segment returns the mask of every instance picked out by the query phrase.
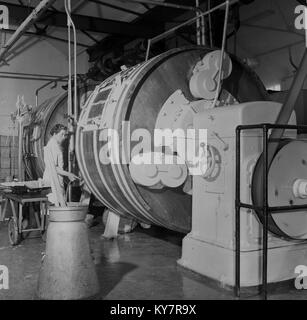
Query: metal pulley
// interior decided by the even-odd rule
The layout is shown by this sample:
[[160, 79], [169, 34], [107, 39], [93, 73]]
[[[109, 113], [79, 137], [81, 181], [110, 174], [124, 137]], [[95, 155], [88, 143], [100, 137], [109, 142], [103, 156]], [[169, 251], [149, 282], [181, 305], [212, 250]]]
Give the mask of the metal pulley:
[[215, 98], [216, 92], [218, 89], [218, 77], [220, 71], [221, 75], [221, 80], [225, 79], [231, 74], [232, 68], [232, 63], [230, 58], [227, 53], [224, 53], [223, 58], [222, 69], [221, 71], [219, 69], [221, 57], [221, 50], [217, 50], [209, 53], [203, 57], [203, 59], [196, 64], [193, 70], [193, 74], [190, 80], [189, 86], [192, 94], [196, 98], [208, 100], [212, 100]]
[[[269, 168], [268, 177], [268, 203], [270, 207], [293, 206], [306, 204], [307, 167], [307, 142], [303, 141], [294, 140], [292, 141], [283, 141], [282, 146], [275, 155]], [[294, 209], [291, 211], [279, 211], [269, 212], [269, 230], [275, 234], [284, 238], [301, 240], [307, 238], [307, 210], [302, 210]], [[257, 195], [257, 189], [252, 188], [252, 194], [253, 200]], [[257, 211], [257, 213], [260, 220], [263, 220], [262, 212]], [[262, 161], [261, 158], [257, 161]]]

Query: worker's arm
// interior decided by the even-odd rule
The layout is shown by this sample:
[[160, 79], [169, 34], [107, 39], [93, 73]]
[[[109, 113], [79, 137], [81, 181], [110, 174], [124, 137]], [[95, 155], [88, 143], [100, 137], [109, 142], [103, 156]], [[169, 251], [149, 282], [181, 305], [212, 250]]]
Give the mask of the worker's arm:
[[75, 180], [80, 178], [74, 174], [69, 172], [62, 169], [58, 166], [56, 166], [56, 170], [59, 175], [68, 177], [70, 181], [74, 181]]
[[69, 177], [67, 178], [71, 181], [75, 181], [73, 180], [79, 179], [77, 176], [72, 173], [69, 172], [64, 170], [63, 167], [64, 167], [63, 152], [61, 151], [57, 153], [56, 168], [56, 170], [59, 175]]

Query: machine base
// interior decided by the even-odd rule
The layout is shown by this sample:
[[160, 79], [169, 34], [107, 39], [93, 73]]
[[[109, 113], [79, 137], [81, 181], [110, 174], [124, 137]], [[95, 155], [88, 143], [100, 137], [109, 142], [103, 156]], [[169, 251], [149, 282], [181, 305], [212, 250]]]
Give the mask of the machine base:
[[[178, 264], [184, 267], [207, 277], [217, 280], [224, 286], [235, 286], [235, 251], [230, 249], [219, 246], [193, 237], [193, 234], [189, 233], [183, 240], [182, 249], [182, 257], [178, 260]], [[299, 275], [294, 272], [297, 265], [307, 265], [307, 243], [289, 243], [288, 246], [269, 248], [268, 253], [268, 283], [274, 283], [295, 278]], [[241, 287], [256, 286], [262, 284], [262, 250], [254, 250], [252, 251], [241, 251]]]

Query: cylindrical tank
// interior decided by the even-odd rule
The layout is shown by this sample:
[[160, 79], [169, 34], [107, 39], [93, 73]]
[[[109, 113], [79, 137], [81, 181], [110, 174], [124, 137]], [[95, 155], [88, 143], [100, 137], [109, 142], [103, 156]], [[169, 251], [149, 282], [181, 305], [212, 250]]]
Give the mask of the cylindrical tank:
[[[46, 100], [33, 111], [30, 121], [28, 125], [24, 127], [23, 134], [23, 151], [25, 168], [29, 179], [34, 180], [42, 178], [45, 167], [43, 157], [43, 148], [47, 143], [50, 137], [49, 134], [51, 129], [55, 124], [60, 123], [67, 126], [68, 122], [67, 104], [68, 96], [67, 90], [66, 92]], [[83, 105], [93, 90], [93, 85], [84, 85], [79, 86], [78, 95], [78, 108]], [[64, 147], [64, 165], [67, 166], [68, 158], [68, 140]]]
[[[153, 189], [135, 184], [130, 175], [128, 164], [102, 164], [99, 155], [106, 143], [102, 138], [104, 131], [109, 128], [115, 129], [119, 134], [119, 156], [122, 161], [122, 149], [128, 148], [130, 140], [126, 131], [123, 135], [122, 121], [130, 121], [130, 133], [139, 128], [147, 129], [153, 138], [153, 132], [158, 114], [167, 98], [177, 90], [181, 89], [185, 97], [191, 101], [195, 100], [190, 91], [189, 84], [193, 69], [196, 63], [212, 50], [205, 47], [194, 46], [171, 50], [134, 67], [125, 70], [107, 79], [96, 88], [84, 107], [79, 120], [76, 136], [76, 153], [79, 167], [87, 185], [95, 196], [109, 208], [120, 215], [129, 215], [141, 221], [158, 225], [177, 231], [186, 233], [191, 230], [192, 196], [184, 192], [182, 187], [174, 188]], [[256, 75], [236, 58], [232, 56], [232, 74], [222, 83], [222, 90], [238, 102], [268, 100], [264, 87]]]
[[87, 206], [83, 206], [78, 203], [68, 203], [66, 207], [59, 207], [51, 206], [49, 209], [49, 223], [47, 233], [45, 256], [42, 261], [38, 283], [38, 296], [41, 299], [56, 300], [66, 300], [83, 299], [91, 297], [99, 293], [99, 283], [89, 245], [88, 229], [84, 221], [87, 211]]

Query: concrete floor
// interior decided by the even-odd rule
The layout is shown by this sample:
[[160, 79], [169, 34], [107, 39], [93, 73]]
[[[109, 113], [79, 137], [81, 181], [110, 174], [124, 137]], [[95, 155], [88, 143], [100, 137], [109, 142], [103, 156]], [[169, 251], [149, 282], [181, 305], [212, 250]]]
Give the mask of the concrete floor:
[[[122, 235], [116, 240], [106, 240], [101, 237], [104, 225], [100, 224], [90, 229], [90, 239], [100, 282], [101, 290], [97, 299], [119, 300], [124, 299], [140, 300], [155, 299], [165, 299], [174, 300], [189, 299], [206, 300], [235, 299], [232, 290], [222, 288], [215, 282], [181, 267], [175, 262], [180, 258], [182, 235], [177, 233], [155, 227], [148, 230], [137, 227], [133, 233]], [[41, 238], [32, 238], [23, 240], [20, 245], [13, 247], [8, 243], [7, 228], [6, 223], [0, 222], [0, 265], [6, 265], [9, 269], [9, 290], [0, 290], [0, 300], [14, 299], [27, 299], [31, 300], [36, 298], [36, 288], [41, 258], [44, 251], [45, 245]], [[290, 285], [270, 289], [268, 299], [307, 299], [307, 290], [296, 290], [292, 281]], [[262, 299], [256, 291], [244, 292], [242, 299]]]

